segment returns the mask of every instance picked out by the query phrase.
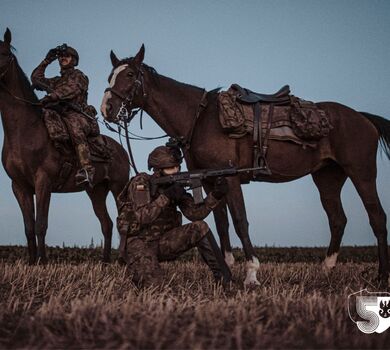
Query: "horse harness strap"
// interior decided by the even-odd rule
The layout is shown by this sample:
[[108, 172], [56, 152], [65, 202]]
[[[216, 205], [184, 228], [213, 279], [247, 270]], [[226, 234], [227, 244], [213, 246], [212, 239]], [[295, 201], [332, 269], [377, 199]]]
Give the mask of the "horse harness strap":
[[260, 101], [253, 104], [254, 119], [253, 140], [254, 157], [253, 164], [253, 168], [258, 168], [260, 169], [254, 172], [254, 176], [260, 174], [271, 175], [271, 171], [268, 167], [266, 160], [266, 155], [268, 147], [268, 141], [272, 119], [273, 108], [273, 104], [271, 104], [268, 115], [267, 125], [263, 140], [262, 123], [262, 119], [263, 119]]
[[263, 133], [262, 120], [266, 117], [262, 115], [261, 103], [259, 101], [253, 104], [254, 118], [253, 141], [254, 156], [253, 167], [260, 169], [254, 172], [254, 176], [261, 174], [266, 175], [272, 175], [272, 173], [268, 166], [266, 159], [268, 148], [268, 144], [274, 109], [274, 103], [270, 103], [269, 106], [266, 124], [266, 127], [263, 138]]
[[201, 114], [206, 107], [207, 105], [207, 92], [208, 91], [204, 90], [200, 101], [197, 107], [197, 112], [196, 110], [195, 118], [193, 119], [191, 127], [187, 136], [185, 140], [185, 147], [187, 151], [190, 149], [193, 135], [195, 128], [197, 122]]

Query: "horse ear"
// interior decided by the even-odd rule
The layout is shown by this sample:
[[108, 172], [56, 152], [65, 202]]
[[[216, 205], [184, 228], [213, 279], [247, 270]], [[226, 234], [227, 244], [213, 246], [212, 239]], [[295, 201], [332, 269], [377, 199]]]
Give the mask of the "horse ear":
[[139, 65], [143, 63], [145, 52], [145, 47], [143, 43], [139, 51], [134, 58], [134, 61]]
[[110, 56], [111, 62], [114, 68], [115, 67], [119, 64], [120, 61], [112, 50], [111, 49]]
[[9, 28], [7, 28], [4, 34], [4, 42], [10, 45], [11, 43], [12, 36], [11, 35], [11, 30], [10, 32]]

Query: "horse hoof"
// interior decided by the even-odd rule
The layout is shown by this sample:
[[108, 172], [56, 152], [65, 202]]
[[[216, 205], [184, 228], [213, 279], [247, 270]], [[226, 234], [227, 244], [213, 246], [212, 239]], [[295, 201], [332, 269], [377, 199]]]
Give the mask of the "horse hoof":
[[330, 267], [324, 263], [322, 263], [322, 270], [325, 275], [328, 276], [335, 270], [335, 266], [332, 266]]
[[257, 279], [253, 279], [249, 280], [246, 279], [244, 282], [244, 287], [247, 288], [253, 288], [261, 285], [259, 281]]
[[228, 265], [230, 269], [231, 268], [234, 266], [235, 260], [234, 256], [232, 252], [225, 252], [225, 261], [227, 265]]
[[326, 256], [323, 263], [322, 264], [322, 268], [326, 275], [330, 273], [336, 266], [337, 261], [338, 253], [333, 253], [332, 255]]
[[261, 286], [260, 282], [256, 280], [257, 281], [252, 281], [248, 283], [244, 282], [244, 288], [248, 291], [254, 291]]

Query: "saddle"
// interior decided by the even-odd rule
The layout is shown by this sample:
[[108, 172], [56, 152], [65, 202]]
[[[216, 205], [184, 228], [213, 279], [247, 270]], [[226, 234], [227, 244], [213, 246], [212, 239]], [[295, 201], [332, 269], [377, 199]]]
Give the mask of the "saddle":
[[229, 137], [238, 138], [253, 132], [253, 167], [258, 168], [254, 173], [254, 179], [259, 175], [272, 175], [266, 159], [269, 138], [280, 141], [291, 141], [304, 147], [316, 147], [316, 141], [327, 135], [332, 127], [325, 112], [320, 109], [312, 102], [300, 99], [290, 94], [290, 88], [287, 84], [274, 94], [267, 94], [257, 93], [242, 87], [234, 83], [227, 91], [219, 93], [219, 117], [222, 127], [230, 133]]
[[237, 97], [236, 95], [237, 100], [243, 103], [249, 104], [260, 103], [273, 103], [278, 105], [289, 104], [290, 102], [290, 89], [289, 85], [284, 85], [280, 90], [273, 94], [267, 94], [257, 93], [250, 90], [246, 88], [243, 88], [237, 84], [232, 84], [231, 89], [237, 92]]

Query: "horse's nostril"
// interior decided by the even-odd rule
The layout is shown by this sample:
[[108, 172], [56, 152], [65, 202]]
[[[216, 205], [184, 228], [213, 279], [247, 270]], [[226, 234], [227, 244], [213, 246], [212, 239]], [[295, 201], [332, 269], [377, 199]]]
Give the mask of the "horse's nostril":
[[110, 112], [112, 109], [112, 104], [111, 103], [107, 103], [106, 110], [107, 108], [107, 112]]

